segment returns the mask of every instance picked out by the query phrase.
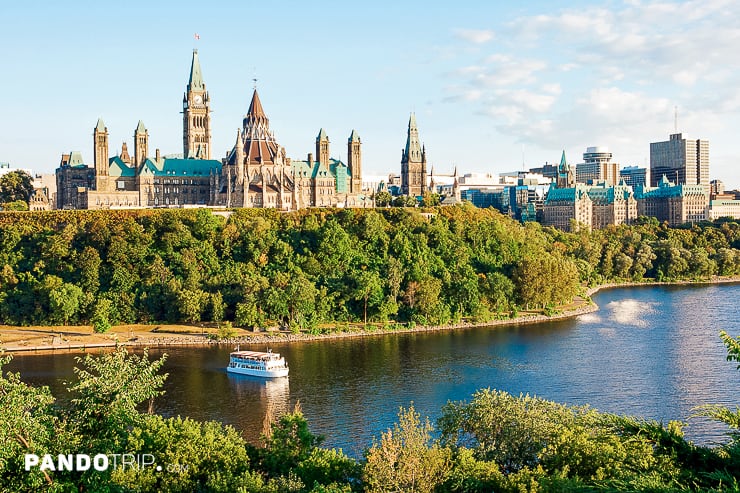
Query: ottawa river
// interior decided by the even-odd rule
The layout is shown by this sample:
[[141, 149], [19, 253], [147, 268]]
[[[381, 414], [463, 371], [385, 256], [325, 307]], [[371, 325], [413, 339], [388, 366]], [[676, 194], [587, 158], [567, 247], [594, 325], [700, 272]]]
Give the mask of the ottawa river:
[[[740, 404], [740, 373], [730, 361], [717, 334], [723, 329], [734, 336], [740, 334], [740, 284], [725, 285], [638, 287], [604, 290], [593, 297], [601, 310], [569, 320], [512, 327], [480, 328], [279, 344], [270, 347], [285, 356], [291, 369], [289, 378], [268, 381], [225, 373], [230, 347], [190, 347], [151, 351], [152, 356], [167, 352], [165, 395], [156, 401], [156, 411], [167, 416], [180, 415], [202, 420], [217, 420], [234, 426], [252, 440], [259, 436], [267, 410], [277, 413], [291, 409], [298, 400], [313, 432], [326, 436], [324, 446], [341, 448], [355, 458], [396, 421], [398, 408], [413, 402], [418, 412], [435, 420], [446, 401], [468, 399], [478, 389], [489, 387], [505, 390], [513, 394], [527, 393], [567, 404], [588, 404], [601, 411], [640, 416], [665, 421], [676, 419], [687, 422], [686, 437], [704, 445], [723, 441], [724, 426], [691, 416], [696, 405], [712, 403], [734, 406]], [[74, 353], [24, 355], [18, 352], [7, 369], [20, 372], [26, 382], [49, 385], [56, 396], [63, 395], [63, 380], [73, 379]], [[251, 346], [255, 351], [268, 348]]]

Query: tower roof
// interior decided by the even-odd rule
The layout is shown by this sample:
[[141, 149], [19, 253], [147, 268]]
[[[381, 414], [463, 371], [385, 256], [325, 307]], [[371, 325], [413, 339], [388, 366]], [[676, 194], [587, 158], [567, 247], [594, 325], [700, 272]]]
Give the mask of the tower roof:
[[350, 136], [348, 140], [348, 142], [360, 142], [360, 138], [358, 132], [354, 129], [353, 129]]
[[139, 120], [136, 130], [136, 133], [145, 133], [146, 131], [146, 129], [144, 125], [142, 120]]
[[405, 155], [409, 160], [416, 161], [420, 161], [422, 152], [419, 140], [418, 131], [415, 115], [412, 111], [409, 121], [407, 135], [407, 140], [405, 150]]
[[103, 118], [99, 118], [95, 129], [98, 132], [105, 132], [105, 125], [102, 119]]
[[194, 49], [193, 52], [190, 75], [188, 86], [188, 90], [204, 90], [204, 83], [202, 77], [201, 69], [199, 61], [197, 49]]
[[321, 128], [316, 140], [319, 141], [328, 140], [328, 138], [327, 134], [323, 128]]
[[267, 118], [263, 108], [259, 96], [255, 87], [253, 94], [247, 114], [248, 116], [252, 116], [254, 118]]

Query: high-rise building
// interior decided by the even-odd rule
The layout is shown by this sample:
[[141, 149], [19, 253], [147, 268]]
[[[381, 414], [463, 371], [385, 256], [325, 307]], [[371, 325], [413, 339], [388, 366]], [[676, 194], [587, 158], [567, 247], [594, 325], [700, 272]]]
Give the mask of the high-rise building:
[[612, 154], [607, 147], [600, 146], [598, 147], [588, 147], [586, 151], [583, 155], [584, 162], [576, 165], [576, 182], [581, 183], [594, 184], [598, 182], [606, 182], [611, 185], [617, 185], [619, 180], [618, 164], [612, 161]]
[[693, 140], [684, 138], [683, 133], [671, 134], [668, 141], [650, 143], [650, 187], [658, 187], [664, 174], [668, 180], [678, 185], [702, 185], [708, 193], [709, 187], [709, 140]]
[[413, 112], [410, 117], [408, 126], [406, 147], [402, 150], [401, 173], [402, 182], [401, 187], [401, 195], [418, 196], [423, 195], [426, 190], [426, 157], [425, 148], [420, 143], [415, 115]]
[[649, 169], [636, 166], [626, 166], [619, 171], [620, 180], [624, 180], [625, 184], [634, 188], [638, 186], [646, 187], [650, 184], [649, 175]]

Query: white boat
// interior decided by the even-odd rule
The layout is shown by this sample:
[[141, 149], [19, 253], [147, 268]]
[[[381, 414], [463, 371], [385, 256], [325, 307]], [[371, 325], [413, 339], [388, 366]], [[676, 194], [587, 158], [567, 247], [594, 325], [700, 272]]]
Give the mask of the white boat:
[[289, 369], [285, 359], [278, 354], [268, 350], [268, 352], [240, 351], [230, 352], [230, 360], [227, 368], [227, 372], [270, 378], [283, 377], [288, 375]]

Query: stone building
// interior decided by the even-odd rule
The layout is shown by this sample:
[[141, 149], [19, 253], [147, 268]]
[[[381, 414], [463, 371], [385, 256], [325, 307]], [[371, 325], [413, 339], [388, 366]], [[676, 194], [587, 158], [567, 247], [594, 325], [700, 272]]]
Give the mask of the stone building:
[[418, 130], [415, 115], [416, 114], [412, 113], [409, 120], [406, 145], [402, 151], [401, 170], [401, 184], [400, 195], [421, 196], [427, 191], [427, 164], [425, 148], [420, 144]]
[[330, 141], [323, 127], [316, 138], [316, 156], [309, 153], [306, 160], [292, 160], [287, 157], [285, 149], [279, 145], [269, 125], [269, 120], [263, 108], [256, 88], [241, 128], [237, 132], [235, 145], [224, 160], [222, 169], [216, 185], [217, 194], [213, 205], [231, 207], [261, 207], [294, 210], [306, 207], [360, 207], [364, 199], [361, 188], [361, 141], [358, 133], [353, 129], [348, 140], [348, 164], [330, 157]]
[[701, 184], [688, 185], [671, 183], [664, 174], [656, 187], [638, 187], [636, 193], [638, 204], [638, 213], [641, 215], [655, 217], [662, 222], [667, 222], [671, 226], [680, 225], [686, 223], [691, 223], [705, 220], [707, 216], [708, 196], [708, 190]]
[[366, 203], [361, 188], [361, 139], [354, 129], [348, 141], [348, 164], [329, 157], [329, 140], [322, 128], [316, 141], [316, 161], [310, 153], [307, 161], [290, 161], [283, 147], [279, 146], [271, 130], [256, 89], [233, 148], [222, 161], [212, 159], [210, 100], [203, 78], [197, 50], [193, 50], [189, 79], [183, 98], [183, 156], [162, 156], [158, 148], [153, 158], [149, 156], [149, 132], [140, 120], [133, 134], [134, 150], [132, 157], [125, 142], [118, 155], [110, 157], [108, 129], [100, 118], [93, 132], [93, 167], [85, 164], [79, 152], [65, 154], [56, 172], [58, 208], [79, 209], [203, 206], [230, 207], [268, 207], [286, 210], [318, 206], [358, 207]]

